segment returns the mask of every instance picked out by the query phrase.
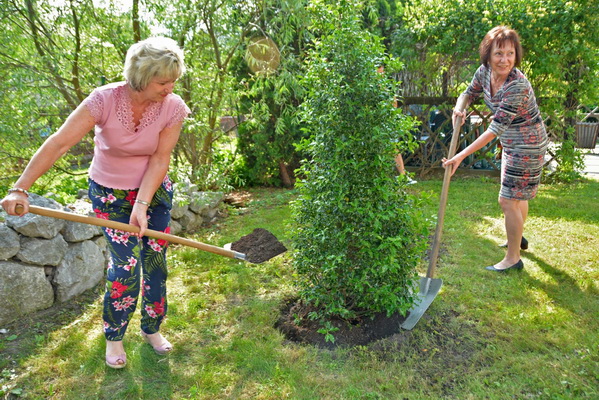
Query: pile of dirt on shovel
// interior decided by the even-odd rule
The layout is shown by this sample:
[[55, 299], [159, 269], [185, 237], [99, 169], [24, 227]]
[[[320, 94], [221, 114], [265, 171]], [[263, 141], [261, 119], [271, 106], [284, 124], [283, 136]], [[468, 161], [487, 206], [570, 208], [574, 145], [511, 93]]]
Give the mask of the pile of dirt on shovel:
[[252, 263], [262, 263], [288, 250], [272, 233], [265, 229], [261, 228], [256, 228], [253, 232], [240, 238], [239, 240], [231, 244], [231, 250], [246, 254], [246, 260]]

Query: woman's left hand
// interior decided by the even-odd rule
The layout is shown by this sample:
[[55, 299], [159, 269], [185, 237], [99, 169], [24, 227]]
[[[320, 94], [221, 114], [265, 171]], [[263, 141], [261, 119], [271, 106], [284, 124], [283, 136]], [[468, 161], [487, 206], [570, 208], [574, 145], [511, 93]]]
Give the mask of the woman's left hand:
[[140, 237], [144, 236], [144, 234], [148, 226], [147, 218], [147, 214], [148, 206], [140, 203], [135, 203], [130, 217], [130, 224], [140, 227], [140, 232], [134, 234], [135, 236]]
[[456, 127], [456, 122], [458, 117], [461, 118], [460, 123], [460, 127], [465, 124], [466, 112], [463, 110], [459, 111], [461, 110], [454, 109], [452, 113], [452, 126]]

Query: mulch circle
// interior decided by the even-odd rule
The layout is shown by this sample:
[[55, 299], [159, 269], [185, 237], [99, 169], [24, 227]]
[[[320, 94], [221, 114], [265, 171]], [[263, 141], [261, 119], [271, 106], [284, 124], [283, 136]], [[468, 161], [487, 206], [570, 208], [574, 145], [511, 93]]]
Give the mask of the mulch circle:
[[[339, 346], [349, 347], [365, 345], [401, 332], [400, 324], [406, 319], [398, 313], [388, 316], [384, 313], [377, 313], [374, 318], [364, 318], [352, 321], [348, 321], [340, 319], [332, 320], [331, 324], [339, 330], [331, 332], [335, 339], [334, 342], [326, 342], [324, 334], [318, 332], [322, 327], [321, 322], [310, 320], [307, 316], [312, 309], [296, 299], [292, 299], [286, 302], [281, 310], [281, 314], [275, 325], [285, 336], [289, 340], [293, 342], [308, 344], [327, 349], [333, 349]], [[298, 317], [302, 318], [297, 325], [296, 321]]]
[[261, 228], [256, 228], [253, 232], [240, 238], [239, 240], [231, 244], [231, 249], [246, 255], [246, 260], [252, 263], [262, 263], [288, 250], [272, 233], [265, 229]]

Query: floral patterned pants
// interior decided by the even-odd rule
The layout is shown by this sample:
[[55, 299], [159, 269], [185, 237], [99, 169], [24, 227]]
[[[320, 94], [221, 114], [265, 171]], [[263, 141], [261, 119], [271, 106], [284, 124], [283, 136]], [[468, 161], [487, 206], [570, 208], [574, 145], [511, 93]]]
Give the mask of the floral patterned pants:
[[[148, 334], [157, 333], [166, 314], [167, 308], [166, 293], [167, 267], [166, 258], [167, 242], [143, 236], [142, 240], [126, 232], [108, 228], [103, 228], [111, 256], [107, 269], [106, 288], [103, 311], [104, 331], [106, 339], [110, 341], [118, 341], [123, 339], [129, 322], [133, 315], [141, 292], [142, 307], [141, 329]], [[89, 179], [89, 195], [97, 217], [121, 222], [128, 223], [138, 190], [122, 190], [106, 188]], [[154, 196], [148, 210], [148, 228], [169, 233], [170, 213], [172, 206], [173, 189], [169, 178], [165, 177], [163, 183]]]

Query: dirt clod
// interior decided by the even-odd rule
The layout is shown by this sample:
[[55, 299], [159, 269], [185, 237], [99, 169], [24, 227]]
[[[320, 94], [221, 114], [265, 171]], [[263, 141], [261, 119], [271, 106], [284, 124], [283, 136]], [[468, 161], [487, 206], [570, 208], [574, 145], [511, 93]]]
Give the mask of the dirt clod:
[[240, 238], [239, 240], [231, 244], [231, 250], [246, 254], [246, 260], [252, 263], [262, 263], [288, 250], [272, 233], [265, 229], [261, 228], [256, 228], [253, 232]]

